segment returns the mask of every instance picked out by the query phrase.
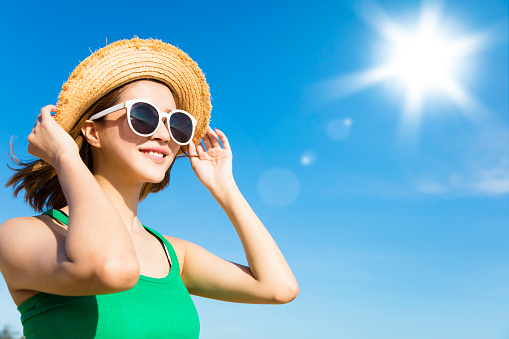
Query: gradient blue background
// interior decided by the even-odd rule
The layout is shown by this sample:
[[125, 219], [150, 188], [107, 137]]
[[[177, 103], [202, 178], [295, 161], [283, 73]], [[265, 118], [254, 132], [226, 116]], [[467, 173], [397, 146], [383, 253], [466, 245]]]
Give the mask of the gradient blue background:
[[[402, 98], [392, 96], [382, 85], [372, 86], [339, 100], [327, 101], [312, 88], [334, 78], [372, 68], [377, 45], [383, 42], [379, 34], [362, 19], [366, 1], [125, 1], [116, 3], [104, 1], [0, 1], [0, 30], [2, 34], [0, 88], [3, 121], [0, 125], [0, 182], [5, 183], [11, 173], [7, 168], [10, 137], [16, 135], [15, 153], [26, 159], [26, 139], [42, 106], [55, 103], [62, 85], [79, 62], [108, 42], [135, 36], [158, 38], [185, 50], [204, 70], [213, 96], [212, 126], [222, 129], [229, 137], [234, 156], [234, 175], [241, 191], [275, 239], [300, 284], [300, 295], [287, 305], [244, 305], [193, 297], [201, 319], [201, 338], [211, 338], [498, 339], [509, 338], [509, 169], [507, 0], [453, 0], [442, 3], [442, 17], [456, 24], [458, 36], [490, 30], [491, 46], [468, 57], [463, 87], [488, 110], [470, 119], [455, 105], [447, 102], [423, 113], [419, 133], [410, 147], [396, 137], [402, 112]], [[194, 175], [186, 158], [175, 164], [168, 190], [150, 197], [140, 205], [140, 221], [162, 233], [194, 242], [225, 259], [247, 264], [240, 241], [223, 211]], [[12, 199], [11, 189], [0, 188], [0, 223], [9, 218], [34, 214], [21, 198]], [[0, 277], [0, 324], [21, 332], [19, 316], [4, 283]], [[378, 4], [396, 21], [417, 16], [422, 6], [420, 1], [383, 1]], [[346, 129], [333, 129], [347, 118], [353, 123]]]

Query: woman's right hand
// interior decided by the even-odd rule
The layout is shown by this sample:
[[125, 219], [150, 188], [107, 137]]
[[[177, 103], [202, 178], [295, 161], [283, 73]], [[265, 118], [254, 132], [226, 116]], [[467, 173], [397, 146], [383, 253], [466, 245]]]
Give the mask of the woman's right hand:
[[50, 112], [56, 112], [56, 106], [52, 105], [48, 105], [42, 108], [41, 107], [41, 112], [37, 118], [37, 121], [32, 131], [28, 136], [27, 139], [29, 143], [28, 147], [28, 151], [30, 154], [43, 160], [55, 167], [59, 157], [63, 155], [67, 156], [74, 153], [79, 155], [79, 150], [77, 145], [70, 135], [55, 121]]

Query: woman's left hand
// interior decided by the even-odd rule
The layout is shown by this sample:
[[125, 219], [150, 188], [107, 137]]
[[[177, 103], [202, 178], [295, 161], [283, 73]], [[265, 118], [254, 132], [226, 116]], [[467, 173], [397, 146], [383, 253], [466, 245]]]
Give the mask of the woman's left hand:
[[[232, 152], [227, 138], [223, 132], [216, 128], [216, 133], [209, 125], [206, 133], [202, 140], [207, 150], [205, 150], [202, 144], [195, 145], [191, 142], [189, 145], [189, 151], [191, 166], [201, 183], [212, 192], [221, 188], [225, 185], [229, 185], [234, 183], [232, 172]], [[222, 147], [220, 141], [223, 145]]]

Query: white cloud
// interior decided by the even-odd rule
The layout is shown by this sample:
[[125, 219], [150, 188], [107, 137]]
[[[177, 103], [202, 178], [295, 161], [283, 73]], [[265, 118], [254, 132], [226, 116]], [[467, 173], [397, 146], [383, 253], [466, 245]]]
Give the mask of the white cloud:
[[509, 194], [509, 129], [505, 128], [493, 128], [485, 129], [477, 137], [475, 142], [469, 148], [469, 154], [465, 154], [465, 161], [461, 164], [463, 167], [460, 171], [457, 165], [454, 173], [442, 174], [435, 173], [431, 176], [428, 172], [425, 177], [418, 180], [415, 189], [418, 193], [429, 194], [445, 194], [449, 193], [473, 195], [487, 195], [491, 196]]
[[508, 151], [508, 155], [501, 159], [498, 164], [490, 168], [478, 168], [475, 172], [475, 179], [470, 184], [470, 190], [484, 194], [490, 195], [509, 194], [509, 148]]
[[453, 175], [443, 182], [442, 183], [434, 181], [425, 181], [421, 182], [416, 185], [416, 192], [425, 194], [436, 195], [451, 193], [472, 194], [481, 195], [498, 195], [509, 194], [509, 168], [507, 174], [496, 177], [483, 176], [477, 177], [471, 173], [467, 175], [457, 176], [459, 175]]
[[508, 194], [509, 192], [509, 178], [505, 179], [488, 179], [475, 183], [473, 186], [474, 189], [481, 193], [484, 193], [489, 195]]
[[447, 193], [450, 189], [448, 186], [434, 182], [426, 182], [419, 184], [416, 188], [417, 192], [426, 194], [435, 195]]
[[486, 160], [481, 159], [477, 162], [472, 162], [463, 169], [462, 173], [456, 173], [448, 175], [445, 179], [425, 179], [418, 182], [415, 189], [418, 193], [429, 194], [441, 194], [452, 193], [482, 195], [498, 195], [509, 194], [509, 147], [508, 150], [508, 155], [500, 156], [497, 162], [486, 163]]

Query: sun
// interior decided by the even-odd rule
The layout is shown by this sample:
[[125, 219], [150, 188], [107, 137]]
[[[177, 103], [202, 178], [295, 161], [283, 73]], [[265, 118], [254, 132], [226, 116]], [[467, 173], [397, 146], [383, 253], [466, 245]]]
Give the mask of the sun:
[[428, 91], [447, 89], [447, 84], [454, 80], [458, 63], [461, 59], [461, 55], [450, 48], [451, 43], [442, 38], [434, 31], [421, 30], [417, 32], [413, 32], [409, 34], [400, 34], [400, 36], [396, 37], [391, 49], [390, 61], [388, 67], [393, 69], [394, 77], [406, 87], [410, 92], [414, 92], [419, 98]]
[[437, 95], [445, 96], [454, 102], [464, 106], [466, 101], [473, 101], [462, 87], [459, 80], [463, 67], [465, 59], [480, 46], [480, 39], [478, 35], [454, 37], [441, 20], [439, 8], [429, 5], [422, 7], [420, 14], [420, 19], [416, 25], [399, 25], [383, 16], [376, 26], [384, 38], [385, 45], [383, 48], [385, 60], [378, 68], [384, 70], [385, 77], [383, 80], [387, 82], [397, 82], [405, 93], [403, 107], [408, 120], [410, 115], [415, 121], [421, 113], [424, 102]]
[[408, 14], [405, 22], [392, 19], [379, 7], [373, 6], [364, 15], [368, 24], [370, 24], [382, 38], [374, 54], [378, 56], [377, 65], [370, 69], [337, 78], [328, 84], [330, 88], [327, 92], [337, 92], [333, 96], [344, 96], [376, 84], [383, 84], [389, 87], [396, 87], [401, 98], [402, 114], [402, 123], [399, 130], [405, 134], [416, 134], [425, 103], [439, 97], [457, 105], [463, 111], [470, 114], [473, 109], [483, 107], [461, 85], [461, 75], [470, 70], [465, 70], [466, 61], [476, 52], [481, 49], [486, 38], [483, 34], [459, 35], [459, 26], [454, 22], [454, 32], [450, 28], [452, 20], [447, 20], [442, 15], [439, 7], [431, 3], [423, 3], [420, 11], [415, 20], [408, 20]]

